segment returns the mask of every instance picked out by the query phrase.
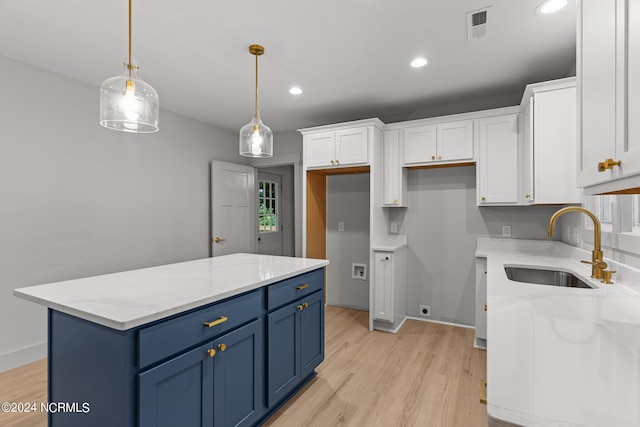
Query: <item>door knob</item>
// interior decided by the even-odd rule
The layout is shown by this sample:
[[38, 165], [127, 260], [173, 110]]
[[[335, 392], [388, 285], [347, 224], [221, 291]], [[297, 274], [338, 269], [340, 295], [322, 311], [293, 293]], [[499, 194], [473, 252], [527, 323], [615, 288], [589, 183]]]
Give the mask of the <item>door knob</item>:
[[222, 238], [216, 237], [215, 237], [214, 241], [215, 243], [219, 243], [227, 240]]

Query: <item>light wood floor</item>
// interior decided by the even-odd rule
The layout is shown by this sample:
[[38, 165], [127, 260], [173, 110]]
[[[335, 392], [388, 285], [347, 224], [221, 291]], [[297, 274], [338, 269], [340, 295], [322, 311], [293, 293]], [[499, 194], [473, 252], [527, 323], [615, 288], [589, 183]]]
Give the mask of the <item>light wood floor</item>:
[[[350, 426], [385, 427], [414, 426], [445, 427], [486, 426], [486, 406], [479, 403], [480, 381], [486, 377], [486, 352], [473, 348], [473, 330], [432, 323], [408, 320], [397, 335], [368, 330], [368, 312], [327, 306], [326, 311], [326, 333], [325, 361], [317, 370], [319, 375], [270, 419], [266, 426], [274, 427], [311, 426]], [[0, 374], [0, 402], [46, 402], [46, 359]], [[45, 413], [23, 414], [8, 414], [0, 412], [0, 426], [24, 427], [28, 426], [43, 427], [47, 425]]]

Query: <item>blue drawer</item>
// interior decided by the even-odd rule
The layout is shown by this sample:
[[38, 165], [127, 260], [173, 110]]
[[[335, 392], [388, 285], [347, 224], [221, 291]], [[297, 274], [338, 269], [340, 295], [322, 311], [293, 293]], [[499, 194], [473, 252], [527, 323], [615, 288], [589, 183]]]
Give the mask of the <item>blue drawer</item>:
[[267, 287], [267, 310], [270, 311], [276, 308], [284, 305], [324, 288], [324, 267], [274, 284]]
[[239, 326], [264, 314], [263, 289], [261, 288], [250, 293], [232, 298], [223, 302], [214, 304], [191, 313], [142, 329], [138, 333], [138, 367], [142, 368], [165, 358]]

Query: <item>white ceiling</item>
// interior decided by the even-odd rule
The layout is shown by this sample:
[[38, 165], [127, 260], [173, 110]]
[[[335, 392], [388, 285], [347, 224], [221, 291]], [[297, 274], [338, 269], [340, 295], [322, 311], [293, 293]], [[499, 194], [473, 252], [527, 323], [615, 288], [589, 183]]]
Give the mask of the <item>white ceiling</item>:
[[[533, 12], [541, 0], [324, 0], [320, 1], [252, 0], [133, 0], [133, 55], [140, 68], [140, 76], [158, 91], [162, 108], [235, 132], [251, 119], [253, 109], [254, 57], [247, 52], [249, 44], [262, 44], [267, 52], [260, 59], [260, 108], [263, 121], [275, 132], [376, 116], [387, 122], [416, 118], [421, 112], [456, 113], [470, 105], [496, 107], [491, 102], [518, 104], [525, 84], [568, 76], [575, 64], [576, 5], [570, 0], [568, 7], [554, 15], [538, 16]], [[0, 55], [28, 63], [96, 86], [96, 104], [100, 82], [121, 72], [127, 53], [127, 0], [0, 0]], [[479, 40], [467, 41], [465, 12], [493, 5], [487, 37]], [[422, 69], [412, 69], [407, 64], [416, 55], [428, 56], [433, 63]], [[293, 96], [287, 91], [294, 84], [304, 89], [303, 95]], [[507, 100], [495, 101], [500, 94], [512, 94]]]

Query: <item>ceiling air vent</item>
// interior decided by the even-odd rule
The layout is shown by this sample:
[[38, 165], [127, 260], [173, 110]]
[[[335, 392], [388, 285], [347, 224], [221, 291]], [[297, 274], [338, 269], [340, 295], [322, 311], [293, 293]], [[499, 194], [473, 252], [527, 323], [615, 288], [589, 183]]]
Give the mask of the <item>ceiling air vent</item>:
[[473, 11], [467, 13], [467, 36], [468, 40], [479, 39], [483, 37], [487, 34], [487, 29], [489, 21], [492, 6], [481, 9]]

